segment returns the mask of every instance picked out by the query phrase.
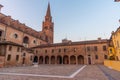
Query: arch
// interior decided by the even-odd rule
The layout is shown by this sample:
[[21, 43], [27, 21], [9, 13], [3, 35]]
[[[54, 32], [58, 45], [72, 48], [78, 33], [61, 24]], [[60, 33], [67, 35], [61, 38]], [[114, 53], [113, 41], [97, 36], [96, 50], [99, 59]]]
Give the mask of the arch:
[[23, 39], [23, 43], [28, 44], [29, 43], [29, 39], [26, 35]]
[[15, 39], [18, 38], [18, 34], [15, 33], [13, 36]]
[[43, 64], [43, 56], [40, 56], [39, 59], [39, 64]]
[[49, 64], [49, 56], [45, 56], [45, 64]]
[[38, 63], [38, 56], [34, 56], [34, 60], [33, 61], [34, 63]]
[[59, 56], [57, 56], [57, 64], [62, 64], [62, 58], [59, 54]]
[[55, 64], [55, 56], [51, 56], [51, 64]]
[[77, 58], [78, 60], [78, 64], [84, 64], [84, 57], [81, 55], [80, 54]]
[[63, 64], [69, 64], [69, 58], [66, 54], [63, 58]]
[[73, 54], [71, 57], [70, 55], [70, 64], [76, 64], [76, 58]]

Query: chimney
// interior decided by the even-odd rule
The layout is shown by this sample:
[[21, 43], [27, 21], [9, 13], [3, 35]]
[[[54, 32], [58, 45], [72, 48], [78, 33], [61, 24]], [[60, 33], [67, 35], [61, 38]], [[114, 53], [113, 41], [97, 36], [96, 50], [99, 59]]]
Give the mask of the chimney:
[[3, 7], [0, 3], [0, 14], [1, 12], [1, 8]]
[[101, 37], [98, 37], [98, 42], [101, 42], [102, 38], [101, 40]]

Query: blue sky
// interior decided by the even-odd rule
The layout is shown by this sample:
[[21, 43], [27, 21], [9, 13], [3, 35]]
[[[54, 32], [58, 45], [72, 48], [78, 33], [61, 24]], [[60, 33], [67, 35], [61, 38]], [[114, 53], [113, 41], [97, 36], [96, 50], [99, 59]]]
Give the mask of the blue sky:
[[46, 13], [47, 6], [49, 1], [51, 6], [51, 12], [54, 24], [54, 42], [61, 42], [61, 40], [65, 38], [69, 39], [73, 41], [89, 40], [93, 40], [99, 38], [97, 37], [105, 38], [109, 38], [111, 34], [111, 32], [116, 30], [119, 26], [120, 24], [118, 21], [120, 18], [120, 3], [118, 2], [114, 2], [114, 0], [4, 0], [0, 0], [0, 5], [1, 3], [4, 7], [2, 9], [2, 13], [8, 15], [10, 15], [13, 19], [18, 20], [22, 23], [24, 23], [28, 26], [38, 31], [41, 31], [42, 26], [42, 22]]

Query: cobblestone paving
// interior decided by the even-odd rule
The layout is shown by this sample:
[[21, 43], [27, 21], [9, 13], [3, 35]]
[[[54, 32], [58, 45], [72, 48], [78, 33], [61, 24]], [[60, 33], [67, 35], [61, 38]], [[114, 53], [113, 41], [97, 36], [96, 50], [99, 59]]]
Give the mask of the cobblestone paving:
[[[0, 75], [0, 80], [110, 80], [103, 71], [103, 70], [107, 73], [111, 74], [112, 76], [114, 73], [114, 77], [116, 77], [115, 80], [120, 80], [120, 72], [113, 70], [110, 69], [102, 65], [87, 65], [86, 67], [73, 78], [58, 78], [42, 77], [38, 77], [28, 76], [30, 77], [26, 76], [18, 76], [14, 75], [16, 76], [12, 75], [13, 76], [9, 75]], [[83, 66], [84, 65], [41, 65], [37, 68], [38, 67], [34, 68], [36, 67], [20, 67], [8, 68], [4, 68], [0, 69], [0, 73], [5, 72], [10, 72], [25, 73], [23, 74], [28, 73], [37, 74], [44, 75], [48, 74], [53, 75], [68, 76], [70, 75]]]

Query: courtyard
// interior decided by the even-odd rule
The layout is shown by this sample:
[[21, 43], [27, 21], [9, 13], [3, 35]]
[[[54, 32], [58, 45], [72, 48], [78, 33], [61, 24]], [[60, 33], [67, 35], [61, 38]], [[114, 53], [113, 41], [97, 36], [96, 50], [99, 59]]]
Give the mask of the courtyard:
[[102, 65], [39, 65], [38, 67], [34, 66], [30, 66], [18, 67], [2, 68], [0, 70], [0, 80], [119, 80], [120, 78], [120, 72], [113, 70]]

